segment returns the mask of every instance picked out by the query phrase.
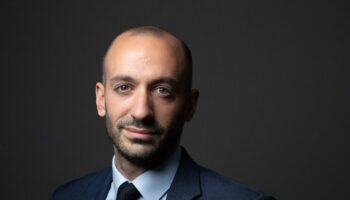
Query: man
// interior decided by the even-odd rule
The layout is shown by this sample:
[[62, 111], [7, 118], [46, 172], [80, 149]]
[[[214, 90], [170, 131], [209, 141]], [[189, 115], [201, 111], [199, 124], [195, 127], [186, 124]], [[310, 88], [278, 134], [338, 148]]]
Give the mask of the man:
[[215, 173], [196, 164], [179, 145], [184, 122], [190, 121], [195, 111], [199, 94], [197, 90], [192, 88], [192, 66], [191, 53], [185, 43], [170, 33], [157, 27], [138, 27], [126, 31], [117, 36], [110, 46], [104, 58], [103, 75], [103, 81], [96, 84], [96, 101], [98, 116], [105, 117], [108, 135], [113, 144], [115, 154], [111, 167], [63, 185], [54, 192], [53, 199], [75, 200], [82, 199], [110, 200], [141, 199], [149, 200], [212, 199], [260, 200], [272, 198], [239, 183], [231, 181]]

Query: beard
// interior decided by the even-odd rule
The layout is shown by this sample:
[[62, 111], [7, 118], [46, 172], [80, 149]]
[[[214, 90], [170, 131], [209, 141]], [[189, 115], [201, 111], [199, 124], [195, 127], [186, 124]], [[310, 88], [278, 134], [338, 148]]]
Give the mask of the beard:
[[[142, 121], [134, 119], [130, 117], [125, 117], [113, 122], [107, 112], [106, 119], [106, 125], [108, 136], [113, 144], [116, 151], [124, 158], [135, 165], [151, 167], [160, 163], [166, 159], [176, 148], [179, 144], [184, 123], [180, 120], [175, 120], [175, 122], [170, 125], [168, 129], [162, 127], [154, 120], [146, 120]], [[151, 130], [154, 134], [151, 139], [146, 140], [138, 139], [130, 139], [123, 136], [124, 127], [133, 126], [137, 128]]]

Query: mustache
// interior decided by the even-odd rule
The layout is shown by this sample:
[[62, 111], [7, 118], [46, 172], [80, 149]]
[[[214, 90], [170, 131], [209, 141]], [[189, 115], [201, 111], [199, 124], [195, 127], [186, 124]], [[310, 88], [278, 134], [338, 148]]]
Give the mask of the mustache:
[[149, 124], [145, 124], [145, 122], [131, 118], [126, 118], [128, 119], [122, 119], [117, 122], [117, 126], [119, 129], [128, 127], [129, 126], [133, 126], [140, 129], [146, 129], [156, 133], [159, 133], [163, 131], [163, 128], [159, 126], [156, 122]]

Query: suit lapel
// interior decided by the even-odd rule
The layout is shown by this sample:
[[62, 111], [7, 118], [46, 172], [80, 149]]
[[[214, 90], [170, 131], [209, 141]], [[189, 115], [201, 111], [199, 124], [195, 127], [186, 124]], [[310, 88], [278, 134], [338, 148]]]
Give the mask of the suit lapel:
[[193, 199], [197, 197], [201, 194], [200, 182], [199, 171], [199, 166], [191, 159], [186, 151], [182, 148], [182, 154], [180, 164], [176, 174], [168, 192], [167, 196], [167, 200], [188, 200]]
[[87, 193], [88, 200], [105, 200], [110, 189], [110, 188], [112, 181], [112, 170], [111, 168], [107, 168], [110, 170], [107, 170], [97, 177], [96, 178], [96, 179], [90, 182], [92, 183], [88, 186]]

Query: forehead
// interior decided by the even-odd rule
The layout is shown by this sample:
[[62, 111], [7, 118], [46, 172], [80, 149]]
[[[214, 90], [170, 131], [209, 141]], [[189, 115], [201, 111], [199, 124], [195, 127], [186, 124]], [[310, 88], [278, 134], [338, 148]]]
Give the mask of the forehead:
[[185, 70], [184, 53], [180, 42], [175, 38], [169, 35], [160, 36], [146, 35], [133, 35], [123, 34], [115, 39], [111, 45], [107, 53], [104, 61], [105, 75], [107, 79], [118, 75], [147, 76], [168, 76], [179, 79], [184, 76]]

